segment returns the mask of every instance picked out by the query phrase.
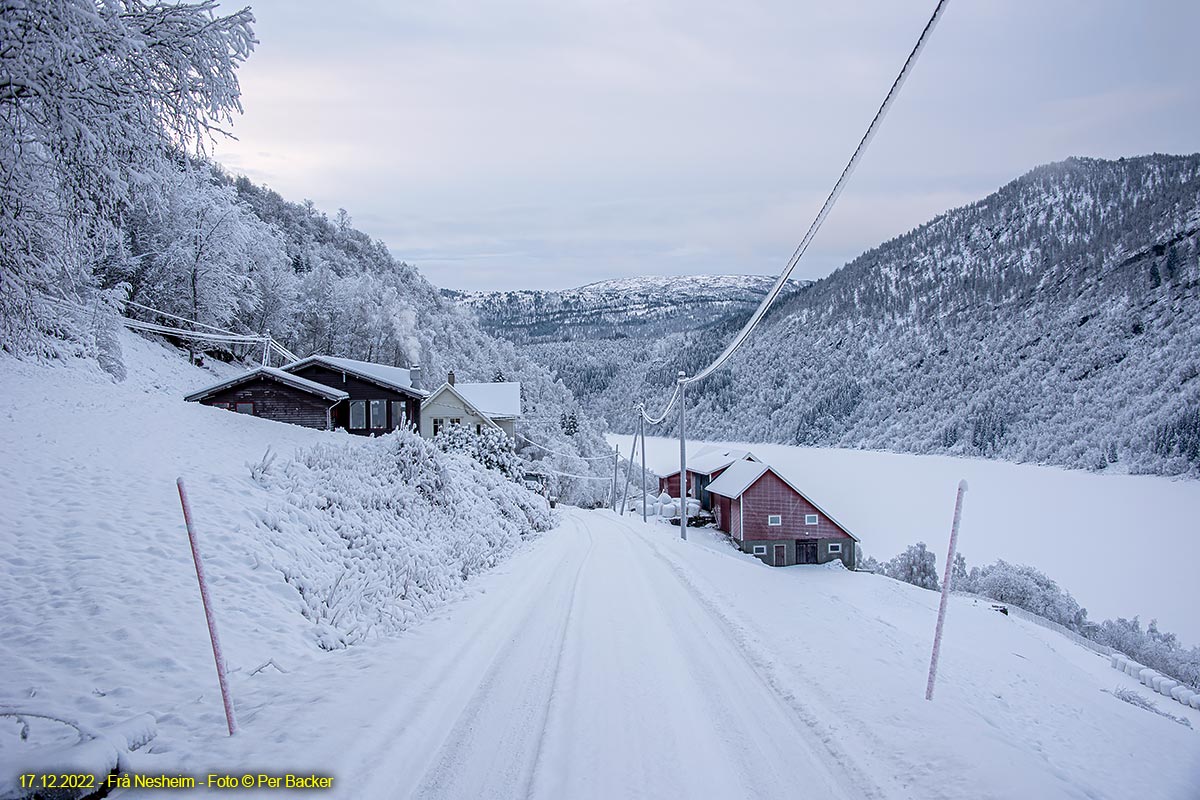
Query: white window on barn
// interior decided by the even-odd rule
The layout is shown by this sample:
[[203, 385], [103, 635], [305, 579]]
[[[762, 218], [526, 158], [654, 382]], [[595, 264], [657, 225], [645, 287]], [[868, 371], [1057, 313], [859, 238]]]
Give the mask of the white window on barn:
[[397, 428], [404, 427], [407, 423], [407, 418], [404, 401], [391, 401], [392, 427]]
[[254, 414], [254, 406], [253, 402], [236, 402], [236, 412], [238, 413], [252, 415]]
[[753, 555], [766, 555], [766, 546], [760, 545], [754, 545], [753, 548]]
[[781, 515], [777, 514], [768, 515], [767, 522], [768, 526], [781, 526], [782, 522]]
[[810, 526], [818, 525], [819, 523], [818, 514], [805, 514], [805, 525]]
[[350, 413], [349, 426], [351, 430], [360, 430], [367, 428], [366, 413], [366, 400], [355, 400], [350, 403]]
[[372, 429], [383, 429], [387, 427], [387, 400], [378, 399], [370, 401], [370, 420]]
[[842, 547], [841, 543], [832, 543], [828, 545], [828, 552], [832, 554], [840, 554], [842, 551]]

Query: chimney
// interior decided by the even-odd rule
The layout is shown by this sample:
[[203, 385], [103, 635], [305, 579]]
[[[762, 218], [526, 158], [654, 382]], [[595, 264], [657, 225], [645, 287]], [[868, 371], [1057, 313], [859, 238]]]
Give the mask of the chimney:
[[453, 370], [451, 370], [448, 375], [447, 381], [450, 386], [455, 386], [455, 375]]
[[409, 367], [410, 379], [410, 383], [413, 388], [420, 388], [421, 376], [421, 368], [419, 364], [413, 364]]

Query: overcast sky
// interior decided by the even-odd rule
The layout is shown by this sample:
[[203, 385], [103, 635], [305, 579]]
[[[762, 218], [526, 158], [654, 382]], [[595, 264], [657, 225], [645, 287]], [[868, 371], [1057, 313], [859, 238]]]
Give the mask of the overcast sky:
[[[311, 199], [331, 216], [344, 206], [358, 226], [440, 286], [472, 289], [563, 288], [609, 278], [643, 274], [778, 273], [811, 222], [933, 9], [933, 1], [641, 0], [462, 2], [327, 2], [260, 0], [253, 3], [260, 46], [241, 72], [245, 113], [233, 129], [239, 140], [219, 143], [214, 154], [227, 168], [270, 186], [291, 200]], [[1200, 6], [1195, 0], [953, 0], [845, 194], [794, 275], [819, 278], [862, 252], [951, 208], [982, 197], [1036, 165], [1076, 155], [1107, 157], [1200, 151], [1200, 85], [1195, 58]]]

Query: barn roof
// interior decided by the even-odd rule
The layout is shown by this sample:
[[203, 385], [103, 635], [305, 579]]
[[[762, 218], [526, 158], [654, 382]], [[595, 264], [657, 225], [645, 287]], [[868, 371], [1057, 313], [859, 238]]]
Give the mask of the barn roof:
[[419, 395], [424, 394], [412, 385], [411, 373], [409, 369], [340, 357], [317, 355], [311, 355], [303, 359], [293, 362], [281, 368], [286, 371], [292, 372], [313, 364], [318, 364], [334, 370], [345, 372], [388, 388]]
[[745, 461], [740, 461], [732, 465], [706, 488], [710, 493], [733, 499], [739, 497], [765, 474], [769, 471], [782, 481], [797, 494], [803, 498], [855, 541], [860, 541], [852, 532], [786, 478], [767, 464]]
[[[695, 456], [689, 458], [687, 465], [688, 471], [704, 475], [709, 475], [734, 463], [748, 458], [753, 462], [759, 461], [750, 451], [732, 448], [712, 447], [707, 447], [696, 452]], [[676, 469], [664, 476], [678, 475], [680, 471]]]
[[345, 392], [322, 384], [290, 374], [280, 369], [268, 367], [259, 367], [187, 395], [184, 399], [192, 402], [203, 399], [225, 389], [245, 383], [258, 378], [268, 378], [309, 393], [334, 401], [346, 400], [349, 395]]
[[721, 475], [708, 485], [707, 489], [710, 493], [732, 498], [738, 497], [759, 479], [770, 467], [762, 462], [739, 461], [730, 465]]

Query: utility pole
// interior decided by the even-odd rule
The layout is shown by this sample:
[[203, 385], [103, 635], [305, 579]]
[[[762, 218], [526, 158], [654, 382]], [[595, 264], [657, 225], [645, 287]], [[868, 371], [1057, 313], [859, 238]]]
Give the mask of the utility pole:
[[639, 409], [641, 445], [641, 463], [642, 473], [641, 477], [642, 497], [641, 502], [643, 523], [647, 523], [646, 495], [646, 481], [645, 452], [646, 446], [644, 432], [645, 422], [644, 409]]
[[678, 374], [679, 416], [680, 458], [679, 488], [680, 500], [680, 538], [686, 541], [687, 537], [687, 468], [685, 430], [685, 372], [681, 369]]
[[631, 472], [634, 465], [633, 458], [636, 453], [637, 447], [637, 439], [636, 435], [632, 441], [630, 457], [627, 461], [627, 469], [624, 482], [622, 489], [622, 496], [619, 514], [623, 516], [627, 510], [628, 489], [630, 484]]
[[614, 458], [614, 468], [612, 484], [612, 508], [615, 514], [617, 508], [617, 499], [616, 495], [619, 455], [619, 445], [617, 445], [615, 449]]

